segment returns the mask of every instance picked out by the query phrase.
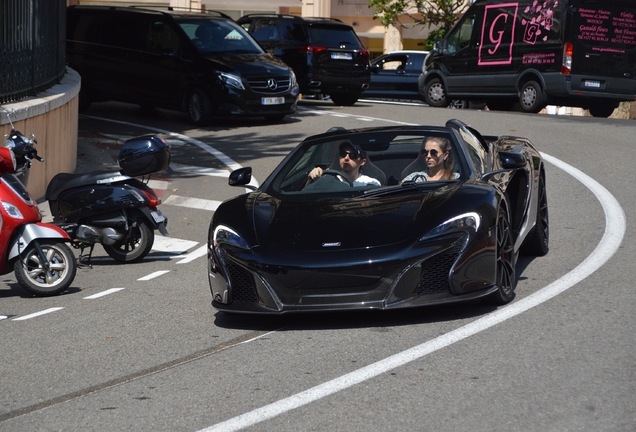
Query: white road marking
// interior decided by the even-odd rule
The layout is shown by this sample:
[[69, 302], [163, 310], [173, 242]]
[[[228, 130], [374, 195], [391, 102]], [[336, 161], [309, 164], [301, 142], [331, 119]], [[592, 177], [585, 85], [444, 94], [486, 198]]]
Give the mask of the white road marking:
[[197, 167], [186, 165], [171, 163], [170, 166], [171, 169], [176, 172], [194, 174], [199, 175], [214, 176], [228, 178], [230, 171], [225, 169], [211, 168]]
[[90, 296], [84, 297], [84, 299], [95, 299], [114, 293], [126, 289], [124, 288], [112, 288], [107, 290]]
[[179, 196], [175, 195], [170, 195], [167, 199], [163, 201], [163, 205], [171, 205], [191, 208], [211, 211], [215, 211], [222, 202], [222, 201], [211, 200], [196, 198]]
[[545, 160], [570, 174], [590, 189], [602, 205], [605, 215], [605, 232], [595, 250], [577, 267], [554, 282], [523, 299], [493, 312], [468, 324], [436, 338], [345, 375], [273, 403], [201, 430], [206, 432], [219, 431], [235, 431], [252, 426], [360, 383], [424, 357], [425, 356], [490, 328], [541, 304], [560, 294], [586, 278], [606, 263], [617, 251], [625, 235], [626, 223], [624, 211], [616, 199], [600, 184], [574, 167], [546, 154], [542, 154]]
[[165, 190], [169, 187], [171, 182], [167, 181], [153, 180], [149, 180], [147, 184], [150, 188], [160, 190]]
[[162, 271], [157, 271], [150, 274], [144, 277], [137, 279], [139, 281], [147, 281], [153, 279], [169, 272], [171, 271], [169, 270], [164, 270]]
[[298, 109], [316, 115], [322, 115], [327, 114], [336, 117], [345, 118], [343, 117], [353, 118], [358, 120], [365, 119], [365, 121], [378, 121], [395, 124], [413, 126], [418, 124], [413, 123], [391, 120], [373, 117], [342, 113], [335, 114], [322, 112], [309, 109], [303, 107], [299, 107]]
[[170, 237], [159, 236], [155, 236], [154, 242], [152, 248], [154, 250], [161, 252], [172, 253], [170, 254], [178, 255], [182, 254], [198, 244], [199, 242], [181, 239]]
[[4, 320], [8, 318], [8, 316], [0, 315], [0, 320]]
[[178, 264], [183, 264], [188, 263], [200, 257], [208, 255], [207, 254], [207, 245], [202, 246], [186, 256], [181, 260], [176, 263]]
[[14, 318], [13, 321], [19, 321], [26, 320], [40, 316], [47, 314], [64, 309], [64, 307], [54, 307], [45, 310], [18, 318]]

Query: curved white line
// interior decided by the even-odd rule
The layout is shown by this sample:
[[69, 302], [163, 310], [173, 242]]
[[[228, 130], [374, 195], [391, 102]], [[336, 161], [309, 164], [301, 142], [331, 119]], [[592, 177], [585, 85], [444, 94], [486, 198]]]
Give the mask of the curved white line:
[[606, 225], [604, 235], [595, 249], [585, 260], [574, 269], [554, 282], [523, 299], [457, 329], [417, 346], [307, 390], [204, 429], [198, 432], [226, 431], [236, 431], [262, 422], [294, 409], [308, 404], [421, 358], [427, 355], [492, 327], [545, 302], [563, 292], [586, 278], [606, 263], [619, 248], [626, 230], [626, 222], [624, 212], [617, 200], [600, 184], [579, 170], [547, 154], [542, 154], [546, 161], [565, 171], [589, 188], [602, 205], [605, 215]]

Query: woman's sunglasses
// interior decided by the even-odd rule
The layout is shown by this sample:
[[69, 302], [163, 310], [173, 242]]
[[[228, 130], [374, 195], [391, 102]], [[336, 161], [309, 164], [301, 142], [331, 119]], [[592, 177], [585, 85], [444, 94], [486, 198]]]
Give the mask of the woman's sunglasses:
[[360, 156], [359, 152], [355, 151], [352, 151], [340, 150], [340, 158], [344, 158], [348, 155], [351, 160], [356, 160], [360, 158]]
[[431, 149], [430, 151], [426, 149], [422, 149], [422, 153], [425, 157], [426, 156], [430, 153], [431, 157], [433, 158], [437, 158], [439, 154], [439, 152], [435, 149]]

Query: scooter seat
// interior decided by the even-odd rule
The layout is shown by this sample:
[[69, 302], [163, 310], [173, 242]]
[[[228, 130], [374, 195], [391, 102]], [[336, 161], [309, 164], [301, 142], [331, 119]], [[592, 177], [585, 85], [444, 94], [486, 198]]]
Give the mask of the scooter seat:
[[[61, 193], [67, 190], [88, 185], [95, 184], [99, 182], [108, 183], [103, 181], [110, 178], [117, 179], [117, 181], [121, 181], [123, 175], [119, 172], [110, 170], [108, 171], [97, 171], [89, 173], [60, 173], [54, 176], [47, 187], [45, 195], [45, 199], [49, 201], [56, 201]], [[130, 178], [126, 176], [125, 178]]]

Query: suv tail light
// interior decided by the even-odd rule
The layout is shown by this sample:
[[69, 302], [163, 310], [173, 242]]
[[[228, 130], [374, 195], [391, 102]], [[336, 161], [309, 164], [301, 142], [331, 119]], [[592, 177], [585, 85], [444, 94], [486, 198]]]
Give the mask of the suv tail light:
[[561, 69], [561, 74], [567, 74], [567, 75], [571, 74], [572, 65], [573, 51], [573, 44], [569, 42], [565, 42], [563, 49], [563, 59]]
[[298, 49], [298, 52], [305, 53], [313, 54], [314, 53], [318, 53], [326, 50], [327, 48], [326, 47], [312, 46], [303, 46]]
[[369, 57], [369, 51], [365, 49], [361, 49], [360, 51], [359, 49], [360, 54], [363, 56]]

